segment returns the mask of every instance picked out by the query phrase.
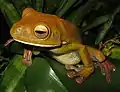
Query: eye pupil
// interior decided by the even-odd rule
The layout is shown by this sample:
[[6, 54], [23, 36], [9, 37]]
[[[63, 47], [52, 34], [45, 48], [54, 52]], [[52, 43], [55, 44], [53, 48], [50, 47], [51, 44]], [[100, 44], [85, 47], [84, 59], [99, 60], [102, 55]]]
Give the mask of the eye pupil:
[[42, 38], [41, 39], [46, 37], [48, 33], [45, 31], [36, 30], [35, 33], [35, 34], [38, 38]]
[[43, 34], [47, 32], [44, 31], [36, 30], [35, 32], [39, 34]]

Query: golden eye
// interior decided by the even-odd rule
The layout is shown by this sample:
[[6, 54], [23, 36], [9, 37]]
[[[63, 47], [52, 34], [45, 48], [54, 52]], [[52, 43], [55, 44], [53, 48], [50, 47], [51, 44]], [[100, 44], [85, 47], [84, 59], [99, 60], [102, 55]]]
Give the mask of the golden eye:
[[44, 25], [39, 25], [35, 27], [34, 32], [36, 36], [37, 37], [41, 39], [43, 39], [47, 37], [49, 33], [49, 29]]

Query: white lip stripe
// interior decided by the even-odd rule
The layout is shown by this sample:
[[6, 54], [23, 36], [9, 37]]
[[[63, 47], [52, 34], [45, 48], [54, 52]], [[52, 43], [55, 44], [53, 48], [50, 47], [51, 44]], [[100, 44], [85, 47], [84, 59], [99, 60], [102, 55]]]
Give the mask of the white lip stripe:
[[26, 44], [35, 46], [44, 47], [54, 47], [58, 45], [49, 45], [37, 44], [32, 43], [28, 42], [22, 41], [15, 39], [14, 38], [15, 41]]

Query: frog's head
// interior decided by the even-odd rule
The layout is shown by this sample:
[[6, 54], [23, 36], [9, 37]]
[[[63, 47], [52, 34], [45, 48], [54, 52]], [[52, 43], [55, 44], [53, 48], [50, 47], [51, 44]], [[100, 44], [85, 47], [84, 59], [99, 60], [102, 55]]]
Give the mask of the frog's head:
[[23, 12], [22, 14], [22, 18], [16, 23], [13, 25], [10, 31], [10, 33], [14, 40], [22, 43], [35, 46], [46, 47], [52, 47], [59, 46], [61, 45], [60, 34], [59, 29], [57, 27], [57, 21], [56, 16], [47, 14], [43, 14], [34, 10], [35, 9], [30, 8], [26, 8]]

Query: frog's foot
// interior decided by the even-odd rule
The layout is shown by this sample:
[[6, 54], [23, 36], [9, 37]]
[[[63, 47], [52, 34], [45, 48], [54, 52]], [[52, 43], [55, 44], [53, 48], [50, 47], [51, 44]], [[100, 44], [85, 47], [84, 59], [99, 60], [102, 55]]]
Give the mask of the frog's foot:
[[82, 70], [84, 66], [84, 65], [77, 64], [76, 66], [72, 65], [65, 65], [65, 68], [68, 70], [75, 70], [77, 72]]
[[24, 51], [23, 62], [25, 65], [30, 66], [32, 63], [32, 51], [31, 50], [27, 50], [25, 49]]
[[103, 61], [105, 62], [99, 63], [99, 66], [103, 75], [107, 76], [106, 77], [107, 82], [110, 83], [111, 82], [111, 78], [110, 74], [111, 70], [113, 72], [115, 72], [116, 69], [114, 65], [107, 60]]
[[85, 67], [84, 65], [83, 69], [82, 69], [79, 71], [71, 71], [67, 73], [67, 75], [69, 78], [73, 78], [76, 77], [76, 79], [75, 79], [77, 83], [81, 84], [93, 73], [94, 69], [93, 67]]

